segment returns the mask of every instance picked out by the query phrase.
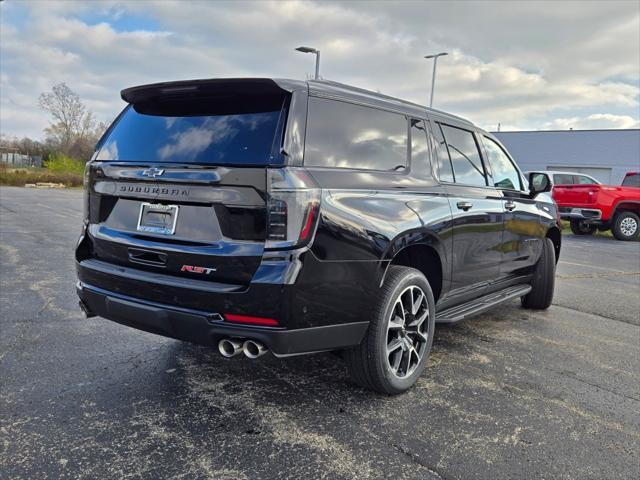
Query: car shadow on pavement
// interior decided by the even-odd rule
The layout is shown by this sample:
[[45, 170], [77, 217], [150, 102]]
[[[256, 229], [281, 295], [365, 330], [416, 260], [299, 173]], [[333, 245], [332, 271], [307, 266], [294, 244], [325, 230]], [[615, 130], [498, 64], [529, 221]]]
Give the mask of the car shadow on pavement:
[[[347, 398], [360, 403], [374, 402], [384, 396], [360, 388], [350, 378], [339, 352], [329, 352], [284, 358], [277, 358], [269, 354], [254, 360], [248, 359], [242, 353], [232, 358], [223, 358], [215, 348], [204, 347], [177, 341], [169, 346], [168, 356], [175, 356], [178, 373], [174, 378], [185, 378], [188, 386], [194, 390], [204, 392], [208, 389], [227, 395], [251, 393], [255, 398], [268, 398], [272, 404], [289, 404], [293, 399], [301, 405]], [[422, 378], [430, 376], [435, 363], [440, 363], [450, 354], [458, 359], [471, 356], [477, 343], [489, 344], [494, 342], [492, 332], [515, 327], [520, 318], [512, 314], [520, 309], [514, 306], [507, 314], [488, 314], [453, 325], [436, 325], [431, 357]]]

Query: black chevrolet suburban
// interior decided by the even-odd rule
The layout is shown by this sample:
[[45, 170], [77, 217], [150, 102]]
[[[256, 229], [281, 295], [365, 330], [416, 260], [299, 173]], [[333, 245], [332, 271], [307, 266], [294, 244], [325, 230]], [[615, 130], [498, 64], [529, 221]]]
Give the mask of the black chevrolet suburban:
[[525, 308], [546, 309], [553, 298], [555, 268], [561, 245], [557, 208], [547, 193], [551, 184], [544, 172], [525, 179], [506, 149], [490, 134], [459, 117], [380, 94], [333, 82], [246, 78], [170, 82], [127, 88], [120, 93], [127, 105], [100, 140], [85, 172], [85, 222], [76, 250], [77, 290], [83, 312], [150, 332], [217, 348], [225, 358], [241, 354], [253, 359], [269, 351], [279, 357], [334, 350], [341, 351], [354, 380], [362, 386], [388, 394], [400, 393], [413, 385], [426, 366], [436, 323], [452, 323], [518, 297]]

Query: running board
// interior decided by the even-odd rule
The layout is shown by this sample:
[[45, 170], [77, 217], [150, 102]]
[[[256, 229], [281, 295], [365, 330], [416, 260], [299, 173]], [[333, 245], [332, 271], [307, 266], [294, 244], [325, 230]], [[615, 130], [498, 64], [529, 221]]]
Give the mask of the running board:
[[515, 285], [502, 290], [470, 301], [463, 304], [447, 308], [440, 312], [436, 312], [436, 323], [454, 323], [469, 317], [483, 312], [497, 305], [512, 299], [525, 295], [531, 291], [531, 285]]

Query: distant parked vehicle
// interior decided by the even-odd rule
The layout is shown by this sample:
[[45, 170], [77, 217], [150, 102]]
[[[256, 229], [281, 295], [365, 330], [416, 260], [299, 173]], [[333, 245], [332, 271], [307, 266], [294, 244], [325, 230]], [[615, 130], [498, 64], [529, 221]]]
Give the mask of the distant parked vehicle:
[[636, 187], [636, 188], [640, 187], [640, 172], [628, 172], [625, 176], [621, 185], [625, 187]]
[[543, 171], [535, 173], [546, 173], [553, 182], [552, 195], [559, 207], [561, 218], [569, 220], [572, 232], [577, 235], [591, 235], [597, 230], [603, 231], [611, 229], [615, 238], [619, 240], [635, 240], [640, 233], [640, 188], [640, 175], [637, 171], [628, 173], [623, 182], [622, 186], [613, 186], [603, 185], [592, 177], [581, 173], [552, 171]]

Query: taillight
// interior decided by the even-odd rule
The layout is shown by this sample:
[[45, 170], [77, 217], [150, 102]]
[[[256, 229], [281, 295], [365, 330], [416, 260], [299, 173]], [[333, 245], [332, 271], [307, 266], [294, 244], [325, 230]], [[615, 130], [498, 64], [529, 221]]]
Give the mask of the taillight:
[[267, 209], [267, 233], [266, 248], [291, 248], [304, 245], [313, 238], [318, 219], [321, 197], [321, 190], [311, 176], [302, 169], [294, 168], [268, 169], [267, 188], [268, 192]]
[[85, 224], [88, 224], [89, 220], [89, 203], [90, 199], [89, 190], [90, 171], [91, 165], [88, 161], [85, 166], [84, 172], [83, 183], [83, 219]]

